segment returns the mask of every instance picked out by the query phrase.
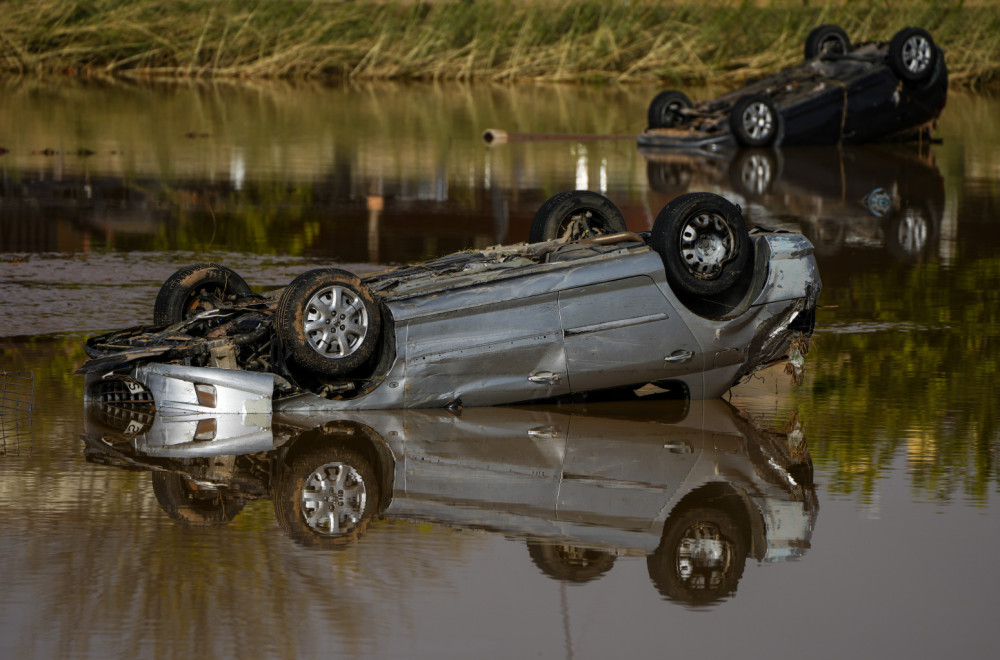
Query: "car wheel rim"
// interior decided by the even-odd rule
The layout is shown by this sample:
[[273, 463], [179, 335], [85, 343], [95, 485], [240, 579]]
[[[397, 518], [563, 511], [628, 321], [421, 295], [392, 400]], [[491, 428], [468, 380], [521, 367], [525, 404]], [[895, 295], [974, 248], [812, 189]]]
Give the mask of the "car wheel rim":
[[721, 584], [730, 567], [732, 560], [732, 551], [731, 544], [723, 538], [717, 525], [707, 522], [699, 522], [692, 525], [685, 533], [678, 544], [676, 569], [679, 576], [693, 588], [706, 589], [717, 589]]
[[724, 264], [732, 258], [735, 243], [733, 234], [729, 225], [722, 216], [714, 213], [702, 213], [695, 216], [683, 225], [681, 232], [681, 242], [680, 249], [682, 260], [691, 274], [702, 279], [711, 279], [717, 277], [722, 271]]
[[767, 139], [770, 135], [773, 129], [774, 120], [770, 108], [764, 102], [756, 101], [749, 104], [744, 110], [742, 114], [742, 123], [747, 134], [753, 141], [762, 141]]
[[333, 285], [318, 292], [308, 301], [304, 326], [306, 336], [311, 347], [322, 356], [332, 358], [342, 358], [352, 354], [360, 348], [367, 334], [368, 326], [368, 313], [363, 300], [353, 291], [343, 286]]
[[931, 45], [925, 37], [918, 35], [914, 35], [905, 41], [902, 50], [902, 57], [905, 68], [912, 73], [917, 74], [921, 73], [926, 70], [930, 63], [931, 59]]
[[303, 518], [310, 529], [322, 534], [329, 535], [343, 534], [359, 523], [365, 510], [367, 496], [365, 484], [357, 470], [352, 466], [339, 462], [332, 462], [319, 467], [307, 477], [301, 495], [301, 505]]

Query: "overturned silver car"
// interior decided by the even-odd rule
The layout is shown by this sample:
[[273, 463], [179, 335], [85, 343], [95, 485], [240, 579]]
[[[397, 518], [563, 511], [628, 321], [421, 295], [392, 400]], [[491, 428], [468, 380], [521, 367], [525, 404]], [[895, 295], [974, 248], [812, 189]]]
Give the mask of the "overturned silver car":
[[797, 366], [808, 347], [821, 285], [810, 242], [798, 233], [746, 229], [739, 207], [712, 193], [688, 193], [665, 205], [650, 232], [626, 233], [620, 211], [607, 198], [586, 190], [560, 194], [542, 206], [534, 221], [544, 241], [460, 253], [359, 277], [333, 267], [307, 271], [284, 288], [257, 295], [233, 270], [209, 263], [183, 268], [165, 281], [154, 304], [154, 324], [104, 334], [87, 341], [87, 398], [94, 401], [146, 401], [162, 412], [228, 410], [236, 412], [474, 406], [523, 402], [655, 385], [691, 398], [716, 398], [752, 372], [790, 357]]

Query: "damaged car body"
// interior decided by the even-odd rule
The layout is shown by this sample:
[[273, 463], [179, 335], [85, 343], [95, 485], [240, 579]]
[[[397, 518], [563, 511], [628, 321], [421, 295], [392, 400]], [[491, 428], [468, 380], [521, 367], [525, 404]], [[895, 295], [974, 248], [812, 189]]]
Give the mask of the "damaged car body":
[[649, 105], [647, 126], [638, 137], [640, 147], [690, 147], [715, 148], [726, 145], [749, 147], [864, 143], [877, 140], [926, 139], [946, 103], [948, 75], [943, 53], [926, 31], [912, 26], [899, 31], [889, 42], [875, 41], [852, 45], [844, 29], [834, 25], [819, 25], [806, 39], [805, 62], [708, 101], [693, 102], [682, 92], [670, 89], [657, 95]]
[[[560, 194], [561, 204], [542, 206], [535, 221], [545, 223], [544, 241], [464, 252], [359, 277], [335, 268], [306, 271], [285, 288], [257, 294], [231, 269], [208, 263], [182, 269], [164, 283], [154, 305], [154, 325], [136, 327], [91, 338], [85, 348], [91, 359], [83, 365], [88, 400], [151, 402], [162, 413], [222, 410], [244, 412], [478, 406], [533, 401], [655, 384], [694, 399], [720, 397], [735, 383], [755, 371], [789, 358], [797, 365], [808, 348], [821, 284], [810, 242], [798, 233], [746, 229], [739, 207], [708, 192], [682, 195], [665, 206], [649, 234], [613, 233], [624, 223], [617, 208], [603, 196], [585, 190]], [[580, 238], [571, 241], [560, 233], [571, 224]]]

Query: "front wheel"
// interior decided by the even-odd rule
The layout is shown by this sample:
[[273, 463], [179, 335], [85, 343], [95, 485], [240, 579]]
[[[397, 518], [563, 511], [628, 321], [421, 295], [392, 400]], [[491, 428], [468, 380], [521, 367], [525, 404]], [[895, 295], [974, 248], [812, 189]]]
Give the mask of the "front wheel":
[[236, 273], [227, 267], [210, 263], [199, 263], [178, 270], [163, 283], [154, 302], [154, 324], [161, 325], [177, 323], [205, 311], [219, 308], [225, 304], [234, 302], [239, 296], [251, 294], [250, 286]]
[[932, 75], [936, 67], [938, 55], [937, 49], [930, 34], [921, 28], [907, 27], [895, 34], [890, 43], [888, 54], [889, 65], [899, 78], [908, 82], [919, 82]]
[[373, 355], [381, 330], [381, 310], [373, 294], [354, 274], [338, 269], [317, 269], [301, 274], [281, 293], [275, 314], [276, 331], [282, 344], [292, 356], [297, 364], [318, 373], [334, 376], [344, 375], [360, 367]]
[[667, 279], [676, 294], [687, 299], [703, 299], [740, 297], [743, 291], [741, 284], [748, 281], [751, 269], [751, 240], [739, 207], [713, 193], [689, 193], [675, 198], [664, 207], [656, 218], [650, 237], [650, 243], [663, 260]]
[[745, 147], [761, 147], [775, 144], [780, 128], [781, 118], [774, 103], [764, 95], [756, 94], [740, 98], [734, 105], [730, 113], [730, 128], [739, 145]]
[[557, 239], [576, 240], [627, 231], [624, 216], [614, 203], [600, 193], [584, 190], [578, 190], [557, 194], [545, 202], [536, 213], [533, 219], [529, 233], [529, 242], [534, 243]]

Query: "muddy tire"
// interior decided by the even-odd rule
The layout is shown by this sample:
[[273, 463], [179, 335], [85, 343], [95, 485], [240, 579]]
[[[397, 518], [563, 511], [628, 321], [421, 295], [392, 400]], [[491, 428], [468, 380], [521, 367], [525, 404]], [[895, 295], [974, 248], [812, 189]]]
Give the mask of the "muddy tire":
[[675, 293], [683, 299], [710, 299], [729, 298], [734, 292], [739, 296], [742, 292], [742, 286], [752, 275], [752, 249], [750, 237], [739, 207], [713, 193], [687, 193], [676, 198], [667, 204], [656, 217], [649, 242], [663, 260], [667, 279]]
[[242, 510], [244, 503], [241, 499], [226, 495], [214, 490], [201, 488], [177, 473], [156, 471], [151, 473], [152, 484], [155, 498], [162, 509], [170, 518], [191, 526], [217, 526], [227, 524]]
[[890, 42], [888, 53], [888, 61], [890, 66], [899, 78], [910, 83], [919, 82], [929, 78], [935, 72], [939, 55], [938, 51], [930, 34], [922, 28], [908, 27], [896, 33]]
[[335, 444], [324, 442], [294, 456], [279, 478], [274, 498], [275, 514], [279, 525], [293, 540], [304, 545], [343, 546], [354, 542], [361, 536], [376, 513], [380, 494], [374, 470], [369, 460], [358, 451]]
[[748, 538], [729, 514], [716, 508], [689, 508], [666, 523], [660, 545], [654, 553], [647, 557], [647, 568], [650, 579], [661, 595], [672, 600], [693, 604], [706, 604], [717, 601], [734, 593], [743, 574], [748, 550]]
[[733, 105], [729, 116], [731, 130], [738, 144], [743, 147], [763, 147], [775, 144], [781, 128], [781, 117], [774, 103], [764, 95], [755, 94], [742, 97]]
[[568, 240], [575, 240], [597, 236], [627, 232], [625, 220], [620, 210], [607, 198], [595, 192], [582, 190], [559, 193], [548, 200], [536, 212], [529, 231], [529, 242], [534, 243], [564, 238]]
[[368, 287], [354, 274], [338, 269], [317, 269], [301, 274], [281, 293], [275, 314], [275, 328], [280, 341], [298, 365], [318, 373], [333, 376], [343, 376], [362, 366], [374, 354], [381, 331], [381, 312], [379, 304]]
[[686, 108], [691, 108], [693, 104], [689, 97], [681, 91], [675, 90], [667, 90], [656, 95], [649, 106], [647, 114], [648, 128], [667, 128], [679, 125], [684, 122], [684, 116], [680, 111]]
[[210, 263], [199, 263], [178, 270], [163, 283], [155, 299], [153, 316], [154, 324], [161, 325], [177, 323], [205, 311], [218, 308], [228, 303], [234, 302], [241, 296], [251, 294], [250, 288], [239, 275], [227, 267]]
[[837, 25], [825, 24], [813, 28], [806, 38], [804, 52], [805, 59], [809, 60], [827, 55], [845, 55], [851, 48], [851, 43], [846, 31]]

